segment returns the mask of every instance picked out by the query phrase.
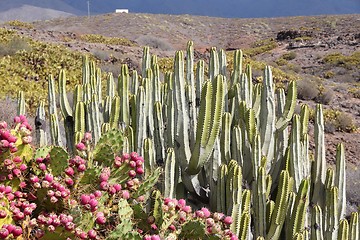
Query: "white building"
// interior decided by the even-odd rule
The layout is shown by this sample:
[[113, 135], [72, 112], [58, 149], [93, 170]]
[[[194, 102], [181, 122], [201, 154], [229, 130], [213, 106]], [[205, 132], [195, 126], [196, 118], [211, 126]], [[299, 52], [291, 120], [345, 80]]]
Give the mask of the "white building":
[[127, 9], [116, 9], [115, 12], [118, 13], [127, 13], [130, 11]]

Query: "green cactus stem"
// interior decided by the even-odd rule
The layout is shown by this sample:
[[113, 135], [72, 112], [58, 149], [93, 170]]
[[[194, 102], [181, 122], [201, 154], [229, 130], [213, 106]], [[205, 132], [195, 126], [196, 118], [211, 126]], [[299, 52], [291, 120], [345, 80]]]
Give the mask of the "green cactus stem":
[[240, 226], [239, 239], [244, 240], [248, 239], [249, 234], [250, 218], [251, 217], [249, 212], [243, 212], [241, 217]]
[[120, 122], [125, 124], [125, 126], [129, 126], [130, 124], [130, 118], [129, 97], [128, 90], [129, 78], [130, 78], [127, 65], [123, 64], [121, 68], [121, 70], [118, 81], [118, 94], [120, 98], [120, 113], [119, 120]]
[[149, 176], [153, 171], [156, 167], [155, 154], [154, 146], [152, 141], [150, 138], [146, 138], [144, 141], [143, 148], [144, 148], [143, 153], [144, 151], [144, 159], [145, 173], [145, 177]]
[[322, 109], [322, 107], [319, 103], [316, 107], [315, 116], [316, 114], [315, 121], [314, 135], [315, 141], [315, 154], [314, 158], [315, 158], [314, 166], [312, 169], [312, 184], [314, 184], [312, 195], [312, 203], [321, 205], [324, 201], [323, 197], [324, 189], [325, 176], [326, 168], [325, 147], [324, 134], [324, 123]]
[[47, 136], [46, 127], [45, 108], [45, 103], [42, 101], [41, 100], [39, 107], [37, 108], [35, 120], [35, 126], [36, 136], [36, 140], [40, 148], [46, 145], [47, 145]]
[[107, 80], [107, 91], [106, 96], [108, 96], [112, 98], [115, 96], [115, 84], [113, 75], [110, 71], [110, 73], [108, 73]]
[[261, 97], [260, 122], [260, 133], [261, 139], [262, 153], [268, 160], [268, 164], [271, 164], [273, 159], [274, 154], [275, 138], [275, 99], [273, 85], [273, 81], [272, 72], [270, 67], [266, 67], [265, 70], [263, 85], [263, 89]]
[[197, 128], [196, 143], [195, 142], [194, 152], [192, 153], [187, 173], [191, 174], [195, 174], [199, 172], [201, 168], [209, 158], [214, 146], [215, 140], [219, 133], [221, 123], [221, 119], [223, 108], [224, 91], [223, 86], [224, 78], [219, 74], [212, 85], [209, 81], [205, 83], [202, 91], [202, 100], [203, 104], [200, 106], [199, 117]]
[[226, 183], [227, 179], [228, 169], [227, 165], [223, 164], [220, 168], [220, 170], [218, 173], [217, 191], [216, 192], [220, 194], [218, 194], [217, 205], [217, 211], [220, 212], [227, 212], [226, 205]]
[[144, 78], [146, 77], [146, 73], [147, 69], [151, 68], [151, 62], [150, 49], [149, 47], [145, 47], [143, 48], [142, 65], [142, 77]]
[[86, 130], [85, 125], [85, 106], [84, 102], [78, 102], [76, 105], [75, 111], [75, 115], [74, 128], [75, 133], [79, 133], [77, 132], [84, 134]]
[[338, 189], [336, 186], [332, 186], [331, 188], [326, 190], [325, 203], [325, 216], [326, 216], [324, 220], [325, 222], [325, 231], [324, 233], [325, 239], [333, 239], [333, 240], [337, 239], [339, 225], [338, 208]]
[[161, 102], [157, 101], [156, 103], [155, 101], [154, 112], [154, 136], [155, 154], [155, 159], [158, 164], [163, 164], [165, 159], [165, 150], [164, 129], [162, 111], [162, 106]]
[[349, 225], [347, 220], [346, 219], [342, 219], [341, 221], [340, 219], [339, 227], [339, 231], [337, 237], [338, 240], [349, 239]]
[[266, 178], [265, 171], [264, 167], [259, 167], [256, 182], [253, 183], [253, 188], [254, 198], [253, 200], [254, 204], [253, 208], [254, 212], [254, 237], [266, 237]]
[[197, 63], [196, 68], [196, 97], [195, 101], [197, 109], [200, 106], [201, 92], [202, 87], [204, 82], [205, 82], [204, 75], [204, 66], [205, 64], [203, 60], [199, 60]]
[[144, 89], [141, 85], [138, 90], [138, 94], [136, 100], [137, 100], [136, 105], [136, 122], [135, 127], [136, 125], [135, 138], [135, 149], [139, 154], [143, 155], [143, 144], [144, 140], [146, 137], [146, 127], [145, 106], [145, 93]]
[[93, 134], [95, 144], [97, 143], [100, 138], [101, 134], [101, 120], [100, 116], [101, 114], [99, 110], [99, 106], [98, 97], [96, 94], [93, 94], [92, 99], [93, 100], [89, 103], [91, 122], [92, 136]]
[[120, 111], [120, 98], [119, 96], [115, 96], [112, 100], [111, 112], [110, 117], [110, 121], [109, 121], [111, 129], [112, 128], [117, 128], [119, 127]]
[[290, 138], [290, 175], [293, 177], [295, 190], [297, 192], [299, 188], [301, 182], [301, 180], [308, 176], [303, 176], [303, 171], [304, 161], [302, 158], [301, 144], [300, 127], [300, 118], [298, 115], [294, 115], [292, 123], [292, 128]]
[[165, 164], [165, 168], [164, 175], [165, 173], [164, 180], [164, 197], [173, 198], [177, 197], [176, 196], [176, 186], [178, 182], [179, 174], [179, 172], [178, 167], [176, 163], [174, 150], [172, 148], [168, 148], [167, 153], [167, 155]]
[[359, 239], [360, 235], [359, 230], [360, 227], [359, 222], [359, 213], [357, 212], [352, 212], [351, 214], [349, 230], [349, 240], [354, 240]]
[[55, 83], [52, 75], [49, 75], [48, 80], [48, 99], [49, 105], [48, 110], [49, 108], [50, 122], [50, 132], [51, 140], [52, 144], [60, 146], [62, 146], [62, 142], [61, 137], [59, 133], [60, 131], [59, 126], [59, 122], [57, 114], [56, 102], [55, 91]]
[[231, 215], [233, 207], [233, 206], [237, 204], [241, 204], [242, 198], [242, 170], [235, 160], [231, 160], [228, 165], [228, 172], [226, 182], [226, 187], [225, 191], [226, 197], [226, 204], [227, 214]]
[[176, 106], [175, 118], [176, 122], [175, 127], [174, 142], [176, 143], [174, 147], [176, 156], [182, 156], [180, 164], [182, 168], [186, 168], [188, 166], [191, 155], [189, 143], [189, 137], [188, 133], [189, 125], [189, 117], [187, 109], [186, 101], [185, 96], [185, 89], [184, 66], [184, 57], [182, 51], [177, 51], [175, 55], [174, 68], [174, 107]]
[[231, 77], [231, 83], [230, 87], [232, 88], [233, 86], [239, 82], [241, 73], [242, 73], [242, 69], [243, 53], [241, 50], [237, 50], [234, 52], [233, 65], [233, 71]]
[[276, 198], [275, 208], [272, 215], [271, 223], [269, 231], [266, 236], [266, 239], [278, 239], [280, 235], [284, 222], [286, 214], [286, 210], [288, 205], [289, 199], [289, 194], [292, 188], [292, 180], [288, 172], [284, 170], [280, 173], [280, 178], [278, 188], [278, 192]]
[[291, 119], [295, 109], [296, 103], [297, 92], [296, 83], [295, 81], [291, 81], [288, 87], [288, 89], [286, 99], [286, 103], [283, 111], [283, 115], [277, 120], [276, 125], [276, 129], [278, 130], [280, 129], [281, 130], [285, 128], [288, 124], [288, 123]]
[[323, 234], [323, 216], [321, 208], [319, 205], [314, 205], [311, 210], [311, 232], [310, 237], [311, 235], [311, 240], [322, 240], [324, 239]]
[[71, 108], [67, 97], [66, 86], [66, 80], [67, 82], [65, 71], [63, 70], [61, 70], [59, 74], [59, 95], [60, 108], [64, 118], [66, 119], [68, 117], [72, 117], [72, 108]]
[[346, 181], [345, 156], [344, 152], [345, 152], [343, 144], [338, 144], [336, 152], [336, 167], [335, 182], [335, 186], [338, 188], [339, 192], [339, 196], [338, 194], [339, 199], [338, 203], [339, 211], [339, 218], [341, 219], [345, 217], [346, 209]]
[[289, 239], [293, 238], [296, 234], [297, 233], [301, 233], [305, 231], [306, 212], [309, 201], [309, 180], [307, 179], [303, 179], [299, 187], [299, 190], [296, 196], [293, 210], [291, 216], [291, 218], [289, 226], [292, 226], [288, 236]]
[[25, 101], [24, 93], [23, 91], [19, 91], [18, 93], [17, 100], [17, 113], [18, 117], [20, 115], [24, 115], [26, 114]]
[[230, 161], [231, 157], [231, 149], [230, 151], [231, 141], [231, 114], [227, 112], [225, 112], [222, 117], [222, 128], [220, 141], [220, 145], [222, 156], [223, 161], [226, 163], [227, 163]]

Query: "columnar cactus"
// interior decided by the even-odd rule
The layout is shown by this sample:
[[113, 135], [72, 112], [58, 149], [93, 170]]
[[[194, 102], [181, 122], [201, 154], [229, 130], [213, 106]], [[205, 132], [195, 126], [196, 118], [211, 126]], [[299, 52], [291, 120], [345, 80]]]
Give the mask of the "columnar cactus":
[[[174, 71], [167, 73], [161, 78], [157, 57], [150, 55], [149, 47], [144, 48], [141, 74], [134, 71], [130, 75], [126, 64], [121, 67], [116, 91], [114, 77], [110, 74], [107, 79], [107, 90], [103, 99], [101, 92], [101, 71], [85, 56], [83, 60], [83, 82], [76, 87], [73, 106], [68, 103], [65, 87], [66, 79], [65, 72], [61, 71], [59, 77], [60, 106], [66, 130], [70, 137], [65, 138], [70, 151], [81, 140], [86, 132], [91, 131], [93, 139], [105, 148], [110, 148], [100, 143], [101, 136], [117, 129], [124, 134], [122, 151], [132, 149], [145, 156], [145, 175], [149, 177], [159, 164], [164, 167], [164, 183], [159, 184], [167, 197], [172, 198], [181, 195], [205, 203], [209, 202], [210, 208], [233, 216], [231, 228], [240, 238], [278, 239], [284, 236], [290, 239], [333, 239], [347, 235], [355, 240], [358, 235], [358, 216], [354, 214], [349, 223], [344, 221], [346, 201], [345, 190], [345, 161], [343, 144], [337, 147], [336, 171], [329, 170], [326, 178], [326, 167], [323, 118], [321, 105], [316, 106], [314, 139], [315, 143], [314, 162], [310, 160], [308, 128], [309, 120], [309, 107], [302, 105], [300, 115], [294, 115], [296, 100], [296, 82], [289, 82], [286, 96], [283, 89], [275, 90], [271, 68], [266, 66], [262, 83], [254, 84], [250, 65], [243, 70], [241, 49], [234, 52], [233, 71], [227, 76], [225, 51], [212, 48], [210, 52], [209, 75], [205, 77], [205, 64], [202, 60], [194, 64], [194, 43], [188, 42], [185, 61], [183, 51], [176, 52], [174, 60]], [[59, 122], [57, 115], [54, 82], [49, 76], [49, 105], [51, 137], [54, 144], [60, 145]], [[107, 155], [102, 150], [96, 149], [96, 159]], [[189, 227], [200, 226], [198, 222], [192, 222]], [[39, 118], [44, 119], [43, 113], [39, 107]], [[311, 212], [305, 211], [311, 205]]]

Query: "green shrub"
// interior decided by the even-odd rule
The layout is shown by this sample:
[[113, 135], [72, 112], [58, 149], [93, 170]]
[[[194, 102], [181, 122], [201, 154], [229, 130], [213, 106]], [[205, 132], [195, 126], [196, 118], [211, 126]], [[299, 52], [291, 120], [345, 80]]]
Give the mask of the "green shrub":
[[324, 78], [329, 79], [329, 78], [333, 78], [335, 75], [335, 73], [331, 71], [328, 71], [324, 73]]
[[359, 98], [360, 100], [360, 89], [356, 88], [351, 88], [353, 89], [349, 89], [349, 92], [354, 96], [352, 97]]
[[[66, 69], [68, 79], [67, 90], [74, 89], [75, 85], [79, 83], [79, 79], [81, 79], [81, 61], [82, 55], [80, 52], [72, 51], [63, 46], [35, 41], [27, 38], [20, 38], [14, 31], [10, 31], [6, 29], [0, 28], [0, 42], [12, 47], [13, 54], [0, 57], [0, 86], [0, 97], [6, 96], [15, 98], [19, 91], [23, 91], [27, 97], [27, 101], [29, 113], [33, 115], [41, 100], [47, 100], [47, 81], [49, 74], [54, 74], [58, 73], [59, 69]], [[25, 51], [14, 50], [20, 47], [29, 46]], [[12, 39], [21, 39], [14, 41]]]
[[[299, 76], [297, 74], [291, 73], [286, 72], [281, 69], [277, 67], [272, 67], [272, 70], [274, 81], [278, 83], [279, 82], [285, 82], [295, 80], [299, 80]], [[258, 61], [250, 58], [245, 58], [243, 63], [243, 67], [245, 67], [248, 63], [252, 68], [254, 77], [258, 77], [259, 82], [260, 81], [262, 80], [262, 76], [263, 70], [268, 64], [262, 61]], [[228, 51], [227, 53], [226, 51], [227, 59], [227, 65], [230, 73], [233, 69], [233, 60], [234, 52], [232, 51]], [[255, 72], [259, 72], [258, 76], [254, 74]]]
[[113, 37], [108, 37], [96, 34], [86, 34], [80, 36], [80, 40], [91, 43], [99, 43], [113, 45], [131, 46], [135, 46], [137, 45], [133, 42], [125, 38]]
[[296, 42], [302, 42], [309, 41], [313, 39], [311, 36], [301, 36], [303, 37], [298, 37], [294, 39]]
[[246, 49], [243, 51], [246, 56], [252, 57], [266, 52], [270, 51], [274, 49], [278, 46], [276, 41], [272, 38], [268, 38], [270, 39], [261, 40], [254, 43], [251, 48], [247, 49]]
[[169, 57], [165, 57], [167, 58], [159, 58], [158, 61], [159, 66], [161, 71], [164, 73], [168, 72], [169, 71], [173, 71], [173, 58]]
[[288, 63], [286, 59], [282, 58], [278, 58], [275, 62], [278, 66], [283, 66], [288, 64], [286, 63]]
[[290, 53], [286, 53], [281, 56], [281, 58], [282, 58], [289, 61], [295, 59], [297, 55], [295, 52], [288, 52]]
[[[323, 111], [324, 125], [325, 131], [329, 133], [334, 133], [335, 131], [352, 133], [356, 131], [357, 131], [358, 127], [355, 122], [354, 119], [351, 114], [340, 111], [342, 110], [332, 109], [324, 109]], [[314, 121], [315, 117], [315, 111], [314, 109], [310, 109], [309, 114], [309, 119], [313, 121]]]
[[33, 24], [27, 22], [23, 22], [18, 20], [11, 20], [13, 21], [9, 21], [4, 24], [14, 27], [29, 29], [33, 29], [34, 28]]
[[357, 51], [352, 54], [348, 56], [344, 55], [341, 53], [332, 53], [327, 55], [322, 59], [324, 63], [329, 65], [336, 66], [345, 67], [343, 68], [351, 69], [355, 67], [358, 68], [360, 68], [360, 51]]

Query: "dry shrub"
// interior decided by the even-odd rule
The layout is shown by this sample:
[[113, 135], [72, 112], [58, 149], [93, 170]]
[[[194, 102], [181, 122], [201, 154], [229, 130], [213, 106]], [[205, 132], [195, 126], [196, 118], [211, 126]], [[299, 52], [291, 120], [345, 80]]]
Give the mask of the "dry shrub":
[[356, 167], [347, 167], [346, 174], [347, 179], [346, 182], [346, 195], [348, 203], [348, 205], [354, 206], [359, 206], [360, 202], [360, 190], [359, 192], [360, 186], [360, 168]]
[[0, 100], [0, 121], [6, 121], [7, 123], [11, 123], [13, 122], [13, 118], [17, 115], [17, 101], [8, 97], [5, 98]]
[[173, 48], [170, 43], [169, 43], [165, 40], [160, 38], [149, 35], [146, 35], [139, 37], [136, 41], [140, 44], [138, 45], [147, 46], [151, 48], [157, 49], [165, 51], [169, 51], [173, 50]]
[[[17, 101], [18, 100], [7, 97], [6, 98], [0, 99], [0, 121], [4, 121], [8, 123], [8, 125], [14, 124], [13, 123], [14, 117], [17, 116], [17, 108], [18, 106]], [[27, 119], [30, 125], [33, 127], [35, 126], [35, 119], [33, 116], [26, 114]], [[35, 127], [33, 131], [32, 130], [33, 143], [36, 144], [35, 131]]]
[[4, 43], [0, 43], [0, 56], [4, 56], [11, 55], [9, 56], [16, 54], [16, 52], [23, 50], [24, 50], [28, 51], [31, 48], [27, 41], [23, 39], [18, 37], [15, 37], [8, 42]]
[[318, 101], [319, 103], [327, 105], [330, 104], [335, 97], [335, 95], [334, 91], [330, 89], [326, 89], [317, 99], [317, 103]]
[[297, 87], [298, 97], [303, 100], [312, 100], [316, 98], [318, 96], [319, 92], [317, 84], [310, 80], [305, 79], [297, 81]]
[[348, 92], [348, 88], [346, 86], [342, 85], [338, 85], [334, 88], [333, 88], [335, 92], [344, 93], [342, 94], [347, 94]]
[[324, 109], [323, 113], [324, 119], [324, 123], [326, 132], [332, 133], [336, 131], [347, 132], [351, 133], [357, 130], [357, 127], [353, 117], [351, 114], [343, 112], [339, 110], [329, 109]]
[[334, 121], [325, 121], [324, 126], [324, 130], [326, 133], [330, 133], [333, 134], [337, 131], [336, 122]]
[[119, 74], [120, 74], [121, 68], [121, 63], [117, 63], [113, 64], [111, 63], [108, 63], [104, 64], [100, 64], [100, 67], [103, 72], [111, 73], [109, 72], [111, 72], [116, 79]]
[[351, 114], [342, 112], [337, 116], [338, 127], [340, 131], [349, 132], [354, 132], [357, 128], [355, 124], [354, 120]]
[[94, 56], [96, 58], [102, 61], [108, 61], [111, 55], [112, 54], [108, 51], [98, 49], [96, 50], [92, 53]]

